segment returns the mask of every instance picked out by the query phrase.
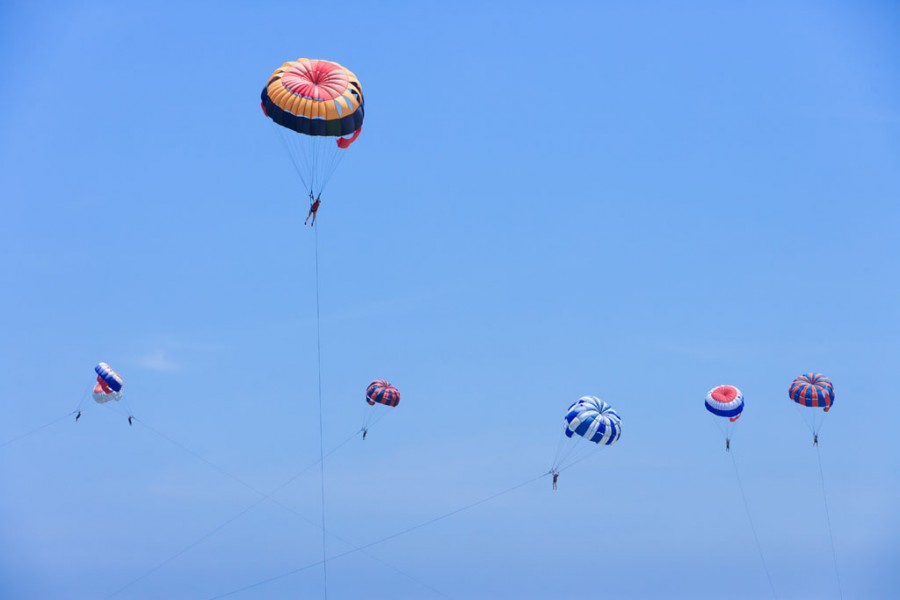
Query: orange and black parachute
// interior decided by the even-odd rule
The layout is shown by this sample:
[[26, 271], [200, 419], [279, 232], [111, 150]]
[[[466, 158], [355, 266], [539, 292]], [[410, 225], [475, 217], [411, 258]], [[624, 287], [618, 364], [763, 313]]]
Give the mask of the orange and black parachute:
[[360, 135], [365, 113], [362, 86], [355, 74], [338, 63], [325, 60], [300, 58], [285, 63], [270, 76], [261, 93], [261, 106], [265, 115], [277, 124], [299, 175], [311, 196], [319, 197], [346, 150]]
[[353, 136], [349, 139], [338, 140], [338, 145], [345, 148], [359, 135], [364, 120], [364, 100], [361, 85], [356, 75], [338, 63], [322, 60], [301, 58], [294, 61], [286, 62], [272, 74], [262, 92], [261, 103], [264, 114], [278, 124], [303, 135], [336, 137]]

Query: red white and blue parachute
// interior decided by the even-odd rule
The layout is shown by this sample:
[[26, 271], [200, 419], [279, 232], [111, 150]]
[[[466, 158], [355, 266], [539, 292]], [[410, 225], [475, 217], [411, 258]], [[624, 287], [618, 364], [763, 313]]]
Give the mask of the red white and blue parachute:
[[740, 390], [734, 386], [728, 385], [721, 385], [714, 388], [707, 393], [705, 400], [705, 405], [708, 411], [715, 415], [728, 418], [731, 422], [735, 422], [740, 416], [744, 408], [744, 399]]
[[93, 390], [93, 398], [98, 403], [104, 403], [113, 400], [117, 401], [121, 400], [123, 383], [121, 376], [117, 373], [105, 362], [101, 362], [94, 368], [97, 375], [97, 382]]

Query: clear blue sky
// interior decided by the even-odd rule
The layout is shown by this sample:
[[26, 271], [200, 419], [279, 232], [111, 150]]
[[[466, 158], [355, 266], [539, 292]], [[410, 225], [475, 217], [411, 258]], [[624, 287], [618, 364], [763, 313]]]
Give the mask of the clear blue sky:
[[[816, 455], [807, 429], [785, 391], [794, 375], [813, 370], [830, 375], [838, 397], [823, 426], [820, 451], [844, 598], [896, 598], [900, 592], [900, 456], [895, 439], [900, 407], [892, 393], [900, 356], [900, 271], [896, 246], [900, 224], [900, 10], [892, 2], [378, 2], [310, 3], [12, 2], [0, 6], [0, 283], [2, 442], [53, 423], [0, 448], [0, 596], [24, 600], [108, 598], [145, 599], [209, 599], [313, 563], [322, 556], [318, 468], [312, 469], [254, 509], [228, 521], [317, 459], [319, 451], [313, 232], [303, 226], [305, 195], [277, 136], [259, 109], [259, 91], [277, 65], [300, 56], [336, 59], [359, 75], [366, 93], [366, 125], [323, 197], [319, 231], [325, 449], [348, 439], [361, 425], [365, 384], [381, 376], [401, 388], [402, 403], [362, 441], [354, 438], [326, 460], [328, 554], [367, 544], [539, 476], [550, 467], [567, 405], [583, 394], [598, 395], [614, 405], [625, 421], [620, 442], [562, 474], [557, 493], [546, 478], [421, 529], [328, 563], [328, 597], [401, 599], [716, 598], [769, 598], [769, 588], [731, 464], [702, 396], [720, 382], [739, 386], [748, 402], [732, 443], [759, 541], [778, 598], [838, 598]], [[129, 405], [139, 420], [131, 429], [118, 411], [89, 402], [78, 424], [70, 417], [102, 359], [122, 373]], [[324, 573], [317, 567], [229, 596], [235, 598], [322, 598]]]

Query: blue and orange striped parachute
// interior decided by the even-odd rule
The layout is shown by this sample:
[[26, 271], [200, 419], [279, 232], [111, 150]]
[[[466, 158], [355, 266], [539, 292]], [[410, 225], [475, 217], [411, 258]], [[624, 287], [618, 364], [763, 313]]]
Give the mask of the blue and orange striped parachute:
[[283, 137], [302, 181], [312, 196], [318, 197], [333, 173], [344, 152], [360, 135], [365, 113], [362, 86], [355, 74], [339, 64], [328, 60], [300, 58], [285, 63], [270, 76], [261, 94], [261, 106], [265, 115], [279, 126], [279, 132], [288, 132]]
[[395, 407], [399, 404], [400, 398], [400, 393], [398, 389], [388, 382], [384, 380], [374, 380], [368, 386], [366, 392], [366, 400], [369, 405], [373, 406], [377, 403], [391, 407]]
[[789, 396], [796, 403], [807, 407], [818, 408], [823, 408], [825, 412], [829, 411], [834, 401], [835, 395], [833, 385], [829, 378], [820, 373], [806, 373], [795, 378], [789, 389]]

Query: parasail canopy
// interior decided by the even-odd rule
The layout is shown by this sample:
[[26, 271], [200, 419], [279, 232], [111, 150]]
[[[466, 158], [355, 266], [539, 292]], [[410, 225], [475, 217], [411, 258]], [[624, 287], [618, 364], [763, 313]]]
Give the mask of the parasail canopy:
[[806, 407], [817, 408], [823, 408], [825, 412], [829, 411], [834, 401], [835, 394], [831, 380], [820, 373], [808, 373], [801, 375], [794, 379], [789, 389], [789, 396], [795, 402]]
[[300, 58], [285, 63], [272, 74], [262, 92], [261, 99], [262, 108], [267, 117], [282, 126], [304, 135], [337, 137], [358, 134], [364, 120], [364, 101], [360, 82], [353, 73], [338, 63], [325, 60]]
[[362, 86], [355, 74], [338, 63], [327, 60], [301, 58], [285, 63], [270, 76], [261, 94], [261, 106], [265, 115], [287, 133], [283, 138], [300, 177], [312, 197], [318, 197], [336, 168], [345, 151], [360, 135], [365, 113]]
[[734, 386], [728, 385], [721, 385], [714, 388], [707, 393], [705, 400], [705, 405], [708, 411], [715, 415], [728, 418], [732, 422], [736, 421], [740, 416], [744, 408], [744, 399], [740, 390]]
[[398, 389], [388, 382], [384, 380], [374, 380], [368, 386], [366, 392], [366, 400], [369, 405], [373, 406], [377, 403], [392, 407], [398, 406], [400, 399], [400, 393]]
[[97, 382], [94, 387], [92, 395], [94, 400], [98, 403], [104, 403], [112, 400], [119, 401], [122, 397], [122, 393], [123, 381], [120, 375], [116, 372], [105, 362], [100, 362], [94, 369], [97, 374]]
[[584, 396], [570, 406], [565, 417], [566, 425], [565, 436], [570, 437], [576, 434], [596, 444], [610, 445], [618, 441], [621, 433], [621, 419], [608, 403], [594, 396]]

